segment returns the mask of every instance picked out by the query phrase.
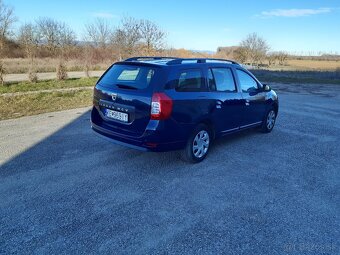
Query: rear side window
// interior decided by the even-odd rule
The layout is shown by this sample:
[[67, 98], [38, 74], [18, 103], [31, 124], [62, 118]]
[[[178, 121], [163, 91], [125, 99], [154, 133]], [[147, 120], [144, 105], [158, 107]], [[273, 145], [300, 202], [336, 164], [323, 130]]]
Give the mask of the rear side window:
[[255, 79], [245, 72], [241, 70], [237, 69], [237, 73], [241, 87], [242, 91], [243, 92], [247, 93], [256, 91], [258, 89], [258, 85]]
[[230, 68], [211, 68], [213, 69], [209, 69], [208, 77], [210, 90], [214, 91], [229, 92], [236, 92], [236, 88], [234, 78], [232, 72]]
[[101, 79], [100, 84], [108, 86], [116, 86], [120, 88], [131, 89], [144, 89], [148, 87], [152, 80], [157, 69], [150, 67], [143, 66], [125, 65], [113, 65]]
[[205, 84], [201, 70], [197, 69], [192, 69], [190, 70], [186, 70], [181, 72], [179, 76], [178, 81], [176, 85], [176, 91], [185, 92], [193, 92], [204, 91], [206, 90], [205, 85]]

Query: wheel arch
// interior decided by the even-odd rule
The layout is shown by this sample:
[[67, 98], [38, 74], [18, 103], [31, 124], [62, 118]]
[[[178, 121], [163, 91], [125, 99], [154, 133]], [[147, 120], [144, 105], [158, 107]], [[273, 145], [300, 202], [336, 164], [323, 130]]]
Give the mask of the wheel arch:
[[272, 107], [273, 107], [276, 114], [277, 116], [279, 108], [278, 103], [277, 101], [274, 101], [272, 105]]
[[195, 126], [201, 125], [199, 124], [203, 124], [207, 126], [210, 130], [212, 137], [212, 139], [215, 139], [216, 135], [215, 127], [213, 123], [210, 119], [206, 118], [208, 119], [203, 119]]

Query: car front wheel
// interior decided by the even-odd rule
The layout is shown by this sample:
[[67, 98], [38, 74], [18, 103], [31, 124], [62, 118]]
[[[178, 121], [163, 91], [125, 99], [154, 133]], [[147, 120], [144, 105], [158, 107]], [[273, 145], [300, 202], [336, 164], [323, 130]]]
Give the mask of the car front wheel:
[[271, 132], [274, 127], [276, 120], [276, 113], [274, 109], [272, 109], [268, 111], [263, 122], [261, 130], [262, 132], [267, 133]]

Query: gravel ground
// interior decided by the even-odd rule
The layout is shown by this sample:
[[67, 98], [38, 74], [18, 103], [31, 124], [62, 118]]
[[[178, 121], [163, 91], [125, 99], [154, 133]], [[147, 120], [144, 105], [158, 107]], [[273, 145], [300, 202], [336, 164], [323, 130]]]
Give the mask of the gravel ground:
[[45, 114], [0, 122], [0, 254], [30, 253], [153, 254], [301, 254], [340, 254], [340, 86], [289, 85], [273, 84], [280, 96], [280, 111], [276, 127], [272, 133], [264, 134], [251, 130], [216, 141], [209, 155], [203, 163], [192, 165], [179, 161], [179, 152], [159, 153], [145, 153], [112, 144], [94, 135], [90, 129], [88, 108]]

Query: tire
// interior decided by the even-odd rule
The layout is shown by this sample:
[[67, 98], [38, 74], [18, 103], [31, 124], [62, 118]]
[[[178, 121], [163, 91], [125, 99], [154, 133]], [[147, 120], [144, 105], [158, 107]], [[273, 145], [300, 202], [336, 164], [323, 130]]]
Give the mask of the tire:
[[277, 114], [276, 113], [274, 109], [272, 107], [266, 114], [261, 127], [261, 131], [264, 133], [270, 133], [273, 129], [275, 125], [276, 119]]
[[209, 151], [210, 145], [211, 147], [212, 138], [211, 131], [206, 125], [202, 124], [199, 124], [195, 129], [192, 134], [189, 138], [186, 146], [182, 153], [182, 159], [185, 161], [192, 163], [197, 163], [203, 161], [207, 155]]

